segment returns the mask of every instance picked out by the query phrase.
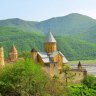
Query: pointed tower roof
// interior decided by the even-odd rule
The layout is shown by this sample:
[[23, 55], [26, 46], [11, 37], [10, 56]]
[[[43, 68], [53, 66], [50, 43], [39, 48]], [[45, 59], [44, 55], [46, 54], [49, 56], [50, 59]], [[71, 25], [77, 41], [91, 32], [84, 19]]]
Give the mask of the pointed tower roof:
[[0, 56], [1, 54], [4, 58], [4, 51], [3, 47], [0, 47]]
[[13, 45], [10, 50], [10, 54], [12, 52], [13, 53], [17, 53], [17, 50], [15, 46]]
[[46, 42], [56, 42], [56, 41], [51, 32], [49, 32], [47, 37], [45, 41]]
[[79, 60], [78, 66], [82, 66], [80, 61]]
[[2, 48], [4, 47], [0, 46], [0, 50], [4, 49]]
[[32, 52], [37, 52], [34, 47], [31, 51]]
[[79, 69], [82, 68], [81, 62], [79, 60], [78, 67]]

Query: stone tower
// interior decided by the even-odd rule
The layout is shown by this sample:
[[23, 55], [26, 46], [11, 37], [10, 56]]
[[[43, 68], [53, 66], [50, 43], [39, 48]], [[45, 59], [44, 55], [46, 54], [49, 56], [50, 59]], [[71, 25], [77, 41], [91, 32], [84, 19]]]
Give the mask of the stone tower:
[[5, 65], [4, 60], [4, 51], [2, 46], [0, 49], [0, 67], [4, 66]]
[[18, 59], [18, 55], [16, 47], [13, 45], [10, 50], [9, 57], [11, 62], [12, 61], [16, 61]]
[[80, 60], [78, 64], [78, 69], [82, 69], [82, 66]]
[[34, 62], [37, 62], [37, 51], [33, 48], [31, 51], [31, 55]]
[[48, 38], [47, 36], [46, 40], [44, 44], [44, 48], [45, 52], [50, 53], [57, 51], [56, 45], [56, 41], [51, 32], [48, 33]]

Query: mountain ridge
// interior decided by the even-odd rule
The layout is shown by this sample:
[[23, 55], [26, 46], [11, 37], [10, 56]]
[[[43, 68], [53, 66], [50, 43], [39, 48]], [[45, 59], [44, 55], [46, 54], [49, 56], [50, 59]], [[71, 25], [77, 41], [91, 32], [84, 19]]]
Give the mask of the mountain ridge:
[[25, 31], [30, 31], [30, 32], [34, 30], [35, 30], [43, 34], [47, 34], [50, 30], [54, 35], [60, 36], [59, 35], [63, 36], [62, 35], [64, 36], [69, 35], [67, 36], [72, 36], [76, 35], [76, 36], [81, 34], [82, 33], [86, 32], [86, 30], [93, 30], [90, 28], [95, 27], [96, 27], [96, 20], [91, 18], [92, 17], [90, 17], [76, 13], [73, 13], [65, 16], [57, 17], [53, 18], [38, 22], [36, 21], [28, 21], [17, 18], [12, 19], [0, 20], [0, 26], [4, 26], [15, 27], [19, 29], [22, 29], [23, 31], [27, 30]]
[[38, 20], [36, 21], [27, 20], [19, 18], [12, 18], [0, 19], [0, 21], [3, 20], [1, 21], [7, 20], [16, 19], [25, 21], [34, 22], [40, 22], [52, 19], [56, 18], [60, 18], [68, 16], [77, 15], [81, 16], [79, 15], [87, 17], [91, 19], [96, 20], [96, 19], [93, 18], [89, 16], [83, 14], [77, 13], [71, 13], [63, 16], [51, 17], [51, 18], [39, 21]]

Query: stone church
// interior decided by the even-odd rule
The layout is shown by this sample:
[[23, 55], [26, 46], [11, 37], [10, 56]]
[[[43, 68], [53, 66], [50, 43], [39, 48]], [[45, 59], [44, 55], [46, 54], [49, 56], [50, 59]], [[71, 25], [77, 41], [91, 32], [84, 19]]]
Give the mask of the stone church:
[[[62, 52], [58, 51], [57, 48], [56, 41], [51, 32], [49, 32], [46, 39], [44, 43], [44, 52], [39, 52], [34, 49], [31, 50], [32, 59], [35, 60], [33, 61], [42, 65], [44, 70], [49, 74], [51, 75], [49, 76], [55, 76], [55, 75], [60, 77], [62, 79], [64, 75], [65, 74], [61, 74], [61, 73], [63, 66], [64, 65], [68, 65], [68, 61], [64, 55], [63, 56]], [[79, 82], [85, 77], [87, 73], [86, 69], [83, 68], [80, 62], [79, 62], [77, 67], [75, 68], [71, 68], [69, 71], [70, 74], [74, 76], [74, 78], [73, 82]]]
[[32, 57], [34, 61], [45, 66], [50, 66], [51, 65], [58, 66], [58, 69], [61, 69], [63, 64], [69, 63], [68, 62], [68, 61], [64, 55], [62, 54], [63, 53], [57, 50], [56, 41], [51, 32], [49, 32], [47, 37], [44, 43], [44, 52], [38, 52], [34, 49], [31, 50]]

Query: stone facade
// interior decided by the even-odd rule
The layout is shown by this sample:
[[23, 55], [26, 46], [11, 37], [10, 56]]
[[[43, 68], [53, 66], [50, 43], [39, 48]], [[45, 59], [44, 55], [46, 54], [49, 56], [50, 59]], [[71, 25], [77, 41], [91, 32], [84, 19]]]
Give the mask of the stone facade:
[[18, 60], [18, 53], [16, 47], [13, 45], [10, 50], [9, 55], [9, 57], [5, 59], [4, 56], [4, 51], [3, 47], [0, 47], [0, 68], [2, 68], [2, 66], [3, 66], [7, 63], [14, 62]]
[[4, 66], [5, 65], [4, 58], [4, 51], [2, 46], [0, 49], [0, 67]]
[[51, 66], [49, 65], [54, 63], [58, 68], [58, 70], [62, 69], [62, 66], [63, 64], [68, 62], [68, 61], [63, 54], [59, 51], [57, 51], [56, 41], [51, 32], [48, 33], [50, 34], [48, 34], [46, 39], [44, 43], [44, 52], [38, 52], [34, 49], [31, 50], [31, 54], [34, 61], [45, 66]]
[[73, 75], [73, 82], [75, 83], [79, 83], [82, 79], [83, 81], [83, 79], [87, 74], [87, 73], [86, 69], [82, 67], [81, 63], [79, 61], [77, 68], [74, 68], [70, 70], [71, 75]]
[[73, 79], [72, 82], [76, 83], [80, 83], [87, 74], [87, 71], [85, 69], [79, 70], [81, 69], [71, 69], [71, 74], [73, 75]]
[[9, 57], [10, 61], [14, 62], [15, 61], [18, 59], [18, 55], [16, 47], [13, 45], [10, 50]]
[[45, 42], [44, 44], [44, 48], [45, 52], [50, 53], [57, 51], [56, 44], [56, 42], [50, 42], [52, 43], [48, 42]]

